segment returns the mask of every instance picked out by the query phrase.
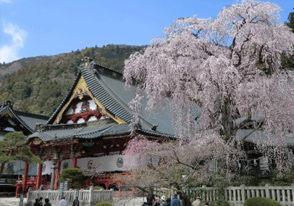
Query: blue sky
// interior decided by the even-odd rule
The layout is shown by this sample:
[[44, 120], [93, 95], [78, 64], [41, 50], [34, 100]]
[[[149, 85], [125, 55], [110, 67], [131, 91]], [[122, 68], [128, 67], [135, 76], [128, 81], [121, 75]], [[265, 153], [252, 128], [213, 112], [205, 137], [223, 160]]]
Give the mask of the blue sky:
[[[172, 24], [174, 19], [181, 17], [187, 17], [195, 15], [200, 18], [215, 18], [223, 7], [236, 3], [236, 0], [0, 0], [0, 62], [10, 62], [20, 58], [44, 55], [54, 55], [83, 49], [87, 47], [101, 46], [109, 44], [146, 45], [154, 38], [162, 36], [162, 32], [164, 28]], [[268, 0], [269, 2], [277, 4], [282, 8], [280, 21], [283, 22], [287, 21], [288, 14], [293, 11], [294, 4], [294, 0]]]

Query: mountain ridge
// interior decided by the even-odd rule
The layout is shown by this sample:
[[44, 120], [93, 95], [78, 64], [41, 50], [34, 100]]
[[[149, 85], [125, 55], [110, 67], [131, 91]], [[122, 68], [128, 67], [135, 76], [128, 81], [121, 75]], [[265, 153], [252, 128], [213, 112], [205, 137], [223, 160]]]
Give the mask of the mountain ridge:
[[6, 100], [11, 100], [13, 103], [13, 108], [19, 111], [43, 115], [50, 116], [55, 109], [61, 102], [71, 87], [77, 75], [81, 61], [85, 56], [89, 57], [101, 65], [119, 72], [123, 72], [124, 62], [131, 54], [137, 51], [140, 51], [147, 46], [115, 45], [111, 44], [100, 47], [91, 47], [80, 50], [48, 56], [42, 56], [23, 58], [6, 64], [0, 64], [0, 102], [4, 102]]

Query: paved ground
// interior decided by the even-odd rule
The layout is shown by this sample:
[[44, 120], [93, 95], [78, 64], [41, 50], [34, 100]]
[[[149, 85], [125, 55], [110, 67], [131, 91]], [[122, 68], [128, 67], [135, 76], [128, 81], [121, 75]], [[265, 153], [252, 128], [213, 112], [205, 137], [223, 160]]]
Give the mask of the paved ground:
[[[114, 197], [114, 202], [113, 200], [114, 206], [141, 206], [143, 203], [144, 202], [142, 197], [140, 198], [123, 197], [119, 198], [118, 197]], [[0, 198], [0, 206], [19, 206], [19, 200], [21, 199], [12, 197], [10, 198]], [[25, 206], [26, 201], [26, 197], [24, 200], [24, 206]], [[51, 205], [54, 206], [56, 205]]]
[[146, 198], [145, 197], [144, 201], [142, 197], [138, 198], [136, 198], [128, 197], [130, 198], [124, 197], [120, 198], [114, 198], [114, 202], [113, 200], [114, 206], [140, 206], [142, 205], [145, 200], [146, 202]]
[[[19, 206], [19, 200], [21, 199], [17, 198], [11, 197], [9, 198], [0, 198], [0, 206]], [[26, 202], [26, 198], [24, 198], [24, 203]]]

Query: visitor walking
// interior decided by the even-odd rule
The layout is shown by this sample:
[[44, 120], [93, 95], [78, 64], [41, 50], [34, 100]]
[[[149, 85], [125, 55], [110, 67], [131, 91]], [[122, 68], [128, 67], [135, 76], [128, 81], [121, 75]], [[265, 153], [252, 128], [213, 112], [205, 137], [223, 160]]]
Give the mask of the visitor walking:
[[167, 201], [167, 206], [171, 206], [171, 198], [167, 198], [166, 203]]
[[40, 206], [38, 197], [36, 200], [35, 198], [35, 201], [34, 206]]
[[143, 202], [145, 203], [141, 206], [152, 206], [155, 201], [155, 198], [153, 194], [149, 194], [146, 199], [147, 199], [147, 202]]
[[173, 194], [171, 204], [171, 206], [181, 206], [180, 200], [177, 198], [177, 194]]
[[43, 206], [43, 198], [41, 196], [39, 199], [39, 205], [42, 206]]
[[65, 197], [62, 197], [62, 200], [59, 202], [59, 206], [68, 206], [68, 204], [66, 200], [65, 201]]
[[79, 202], [78, 197], [75, 197], [75, 200], [73, 202], [73, 206], [79, 206]]
[[161, 197], [161, 201], [162, 201], [160, 205], [161, 206], [167, 206], [166, 197], [164, 195]]
[[192, 206], [200, 206], [201, 200], [202, 199], [198, 196], [194, 202], [193, 201]]
[[44, 206], [52, 206], [50, 202], [49, 204], [49, 199], [47, 198], [45, 198], [45, 202]]

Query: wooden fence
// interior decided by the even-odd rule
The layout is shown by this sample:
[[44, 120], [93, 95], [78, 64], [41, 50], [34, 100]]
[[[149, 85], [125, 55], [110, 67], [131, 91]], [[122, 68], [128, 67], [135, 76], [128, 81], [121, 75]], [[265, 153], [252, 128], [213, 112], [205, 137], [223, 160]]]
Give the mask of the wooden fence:
[[54, 205], [58, 205], [58, 204], [62, 197], [66, 197], [65, 198], [68, 203], [68, 205], [72, 205], [72, 203], [77, 195], [80, 202], [80, 206], [93, 206], [96, 202], [107, 201], [112, 201], [113, 199], [113, 190], [94, 190], [91, 186], [89, 190], [72, 190], [64, 191], [62, 195], [60, 194], [58, 190], [38, 190], [34, 191], [30, 190], [28, 191], [27, 204], [28, 206], [32, 206], [37, 198], [43, 197], [43, 201], [46, 197], [47, 198], [49, 199], [51, 204]]
[[[223, 190], [225, 191], [219, 191], [215, 188], [211, 187], [204, 187], [206, 186], [198, 187], [185, 192], [191, 197], [191, 201], [195, 200], [197, 196], [201, 197], [201, 200], [210, 202], [214, 201], [218, 199], [224, 199], [229, 202], [233, 206], [243, 206], [245, 200], [254, 197], [265, 197], [270, 198], [279, 202], [283, 206], [294, 206], [294, 185], [290, 186], [269, 186], [268, 184], [264, 186], [248, 186], [242, 185], [238, 187], [228, 187]], [[156, 189], [155, 194], [160, 196], [164, 195], [170, 198], [172, 194], [177, 192], [172, 190], [162, 188], [164, 189]]]

